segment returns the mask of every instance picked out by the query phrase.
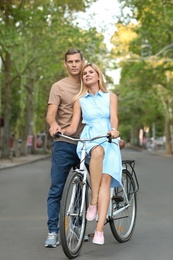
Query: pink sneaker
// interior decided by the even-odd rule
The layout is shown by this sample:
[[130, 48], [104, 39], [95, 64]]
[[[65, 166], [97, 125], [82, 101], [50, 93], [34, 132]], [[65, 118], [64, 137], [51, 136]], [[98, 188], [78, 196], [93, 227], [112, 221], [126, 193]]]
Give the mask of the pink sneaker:
[[103, 232], [95, 231], [94, 238], [93, 239], [93, 243], [101, 245], [105, 244], [104, 243], [104, 233]]
[[86, 218], [89, 222], [90, 221], [94, 220], [97, 214], [97, 205], [89, 205], [88, 210], [87, 208]]

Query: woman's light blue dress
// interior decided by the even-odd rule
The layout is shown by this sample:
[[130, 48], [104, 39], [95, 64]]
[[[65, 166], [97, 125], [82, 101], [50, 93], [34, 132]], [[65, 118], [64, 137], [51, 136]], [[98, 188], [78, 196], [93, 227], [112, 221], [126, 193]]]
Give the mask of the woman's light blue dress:
[[[85, 125], [80, 137], [84, 139], [87, 138], [91, 138], [95, 137], [99, 135], [104, 135], [111, 130], [110, 117], [110, 92], [105, 93], [100, 90], [100, 91], [93, 95], [86, 93], [86, 95], [80, 98], [80, 104], [82, 112], [83, 123]], [[122, 167], [122, 162], [118, 139], [113, 139], [113, 143], [109, 143], [107, 138], [101, 138], [103, 139], [98, 139], [91, 142], [87, 142], [86, 149], [88, 156], [90, 155], [90, 150], [95, 146], [100, 145], [104, 148], [103, 173], [109, 174], [112, 178], [111, 183], [111, 187], [117, 187], [121, 185]], [[80, 141], [77, 146], [77, 153], [80, 158], [82, 144]]]

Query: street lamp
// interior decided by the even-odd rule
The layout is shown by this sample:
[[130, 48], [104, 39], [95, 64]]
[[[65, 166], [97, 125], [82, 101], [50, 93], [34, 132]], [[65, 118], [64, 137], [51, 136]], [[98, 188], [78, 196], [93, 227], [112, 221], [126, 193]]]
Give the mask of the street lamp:
[[[0, 119], [1, 117], [1, 80], [0, 82]], [[1, 75], [2, 64], [2, 60], [0, 56], [0, 73]]]
[[[169, 44], [162, 49], [157, 53], [153, 55], [152, 54], [152, 48], [148, 40], [146, 39], [142, 42], [141, 47], [141, 55], [142, 59], [146, 59], [154, 61], [154, 60], [157, 61], [162, 57], [163, 57], [163, 61], [173, 61], [173, 43]], [[141, 61], [141, 58], [140, 59]]]
[[0, 56], [0, 159], [1, 157], [2, 142], [2, 131], [1, 133], [2, 126], [1, 125], [3, 124], [3, 120], [1, 116], [1, 91], [2, 93], [1, 88], [1, 74], [2, 64], [2, 60]]
[[144, 40], [143, 41], [141, 47], [141, 57], [146, 58], [150, 57], [152, 52], [152, 48], [150, 44], [149, 45], [149, 41], [146, 39]]
[[167, 45], [157, 53], [152, 55], [152, 47], [147, 39], [146, 39], [142, 41], [141, 48], [141, 55], [137, 57], [136, 55], [134, 56], [127, 56], [125, 61], [128, 62], [132, 62], [147, 61], [156, 62], [162, 59], [163, 62], [172, 62], [173, 60], [173, 43]]
[[[157, 53], [153, 55], [152, 55], [151, 51], [151, 47], [148, 41], [149, 40], [145, 40], [141, 46], [141, 55], [143, 60], [151, 61], [153, 62], [157, 61], [156, 62], [160, 60], [164, 62], [172, 62], [173, 60], [173, 43], [167, 45]], [[171, 105], [172, 101], [172, 98], [169, 94], [168, 99], [168, 107], [167, 111], [169, 119], [170, 121], [172, 118], [172, 109]], [[153, 123], [152, 126], [152, 132], [153, 142], [155, 138], [155, 123]], [[170, 70], [166, 71], [167, 83], [169, 83], [170, 79]], [[166, 128], [170, 127], [170, 131], [167, 131], [167, 135], [169, 141], [172, 138], [169, 136], [169, 132], [171, 136], [171, 125], [168, 125]], [[167, 151], [171, 150], [171, 145], [169, 142], [166, 144], [167, 150]]]
[[[148, 39], [144, 39], [142, 42], [141, 47], [141, 54], [140, 56], [136, 56], [126, 57], [127, 59], [126, 58], [125, 62], [136, 62], [143, 61], [152, 62], [157, 62], [162, 61], [163, 63], [166, 62], [173, 62], [173, 43], [167, 45], [163, 48], [157, 53], [156, 54], [152, 54], [152, 47], [149, 42]], [[153, 140], [155, 137], [155, 123], [153, 123], [152, 126], [152, 134]], [[168, 83], [170, 80], [170, 73], [169, 69], [166, 73], [167, 81]], [[171, 106], [169, 110], [168, 108], [168, 112], [171, 118], [172, 118], [172, 109]], [[172, 101], [172, 96], [169, 96], [169, 100], [171, 104]]]

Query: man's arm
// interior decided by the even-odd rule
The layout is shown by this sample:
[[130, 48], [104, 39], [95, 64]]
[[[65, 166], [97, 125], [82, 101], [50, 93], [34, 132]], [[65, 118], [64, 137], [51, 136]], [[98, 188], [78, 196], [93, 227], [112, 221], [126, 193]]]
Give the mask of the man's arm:
[[46, 118], [46, 122], [47, 122], [50, 128], [49, 127], [49, 132], [52, 137], [53, 137], [56, 132], [61, 131], [61, 127], [58, 124], [56, 120], [57, 110], [58, 110], [58, 106], [54, 104], [49, 104], [48, 107]]

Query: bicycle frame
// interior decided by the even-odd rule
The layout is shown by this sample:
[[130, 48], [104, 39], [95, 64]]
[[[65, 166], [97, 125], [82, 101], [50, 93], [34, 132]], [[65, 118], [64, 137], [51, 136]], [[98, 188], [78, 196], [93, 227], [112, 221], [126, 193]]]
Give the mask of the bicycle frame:
[[[110, 136], [108, 135], [104, 135], [91, 139], [75, 139], [71, 137], [64, 135], [63, 135], [60, 133], [58, 133], [59, 135], [71, 140], [74, 140], [82, 142], [83, 145], [82, 146], [81, 152], [80, 165], [79, 169], [76, 169], [76, 171], [81, 173], [83, 176], [83, 182], [84, 186], [83, 190], [81, 208], [80, 213], [80, 215], [83, 210], [85, 199], [84, 193], [86, 192], [87, 182], [90, 183], [90, 179], [88, 171], [86, 168], [85, 164], [86, 150], [86, 142], [89, 141], [99, 138], [101, 138], [105, 137], [110, 138]], [[111, 217], [112, 217], [116, 216], [117, 215], [125, 209], [129, 207], [130, 203], [127, 196], [126, 192], [123, 185], [122, 186], [122, 187], [125, 197], [126, 206], [123, 207], [114, 212], [113, 216], [112, 215], [112, 205], [111, 200], [113, 196], [113, 194], [114, 188], [110, 188], [110, 201], [107, 216], [107, 220]], [[70, 208], [70, 205], [69, 206]]]
[[109, 220], [109, 218], [114, 217], [124, 210], [125, 209], [129, 207], [130, 205], [129, 200], [128, 200], [126, 192], [122, 184], [122, 188], [125, 196], [125, 201], [127, 204], [127, 205], [119, 209], [112, 214], [112, 205], [111, 200], [113, 196], [113, 194], [114, 188], [110, 188], [110, 200], [107, 216], [107, 220]]
[[[60, 216], [60, 229], [61, 241], [64, 252], [68, 258], [72, 259], [76, 257], [79, 253], [82, 245], [85, 233], [86, 225], [86, 212], [88, 205], [88, 187], [90, 187], [90, 176], [87, 168], [85, 164], [86, 154], [86, 142], [101, 138], [107, 137], [109, 142], [110, 135], [99, 136], [91, 139], [76, 139], [60, 134], [65, 138], [82, 142], [81, 156], [80, 160], [80, 164], [79, 168], [75, 169], [72, 173], [68, 175], [64, 190], [63, 192], [61, 209]], [[109, 223], [112, 233], [116, 240], [120, 242], [120, 243], [128, 241], [132, 235], [134, 229], [136, 217], [136, 196], [135, 183], [133, 179], [133, 175], [127, 169], [123, 167], [123, 172], [122, 185], [117, 188], [110, 188], [110, 200], [106, 219], [105, 224]], [[98, 220], [98, 216], [96, 216], [96, 221]]]
[[[87, 183], [90, 183], [89, 178], [89, 174], [85, 165], [85, 155], [86, 145], [86, 141], [82, 141], [83, 145], [82, 147], [82, 151], [80, 161], [80, 165], [79, 169], [76, 169], [77, 172], [81, 173], [83, 177], [82, 181], [84, 186], [83, 185], [82, 194], [82, 200], [81, 204], [80, 211], [79, 215], [82, 216], [82, 214], [84, 206], [85, 200], [85, 196], [87, 185]], [[75, 194], [75, 190], [73, 190], [73, 196], [67, 212], [69, 213], [70, 211], [71, 206], [72, 206], [71, 204], [73, 201]], [[69, 139], [71, 139], [70, 136]]]

